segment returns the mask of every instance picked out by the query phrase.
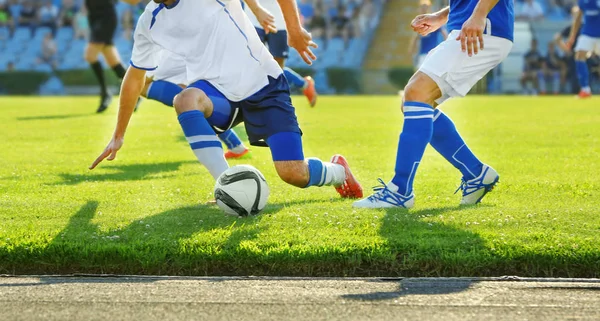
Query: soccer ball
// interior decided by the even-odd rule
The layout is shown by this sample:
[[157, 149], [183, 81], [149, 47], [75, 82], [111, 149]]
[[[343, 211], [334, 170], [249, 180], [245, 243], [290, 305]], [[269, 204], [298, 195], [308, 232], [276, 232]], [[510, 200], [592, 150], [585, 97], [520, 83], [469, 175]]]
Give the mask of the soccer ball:
[[265, 179], [261, 172], [255, 168], [249, 165], [238, 165], [228, 169], [218, 177], [214, 190], [214, 194], [217, 205], [227, 214], [235, 216], [244, 217], [251, 215], [257, 215], [265, 207], [270, 191]]

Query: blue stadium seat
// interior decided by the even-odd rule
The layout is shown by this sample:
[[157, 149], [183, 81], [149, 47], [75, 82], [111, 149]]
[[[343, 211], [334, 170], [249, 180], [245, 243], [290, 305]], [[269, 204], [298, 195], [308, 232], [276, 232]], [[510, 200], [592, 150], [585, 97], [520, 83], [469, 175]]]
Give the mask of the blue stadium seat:
[[51, 32], [51, 29], [48, 27], [38, 27], [37, 29], [36, 27], [35, 35], [33, 41], [41, 41], [46, 35], [46, 34]]
[[23, 27], [17, 27], [13, 36], [13, 40], [16, 41], [24, 42], [25, 41], [29, 41], [31, 38], [31, 31], [29, 28]]
[[70, 27], [63, 27], [58, 30], [56, 39], [59, 40], [69, 40], [69, 41], [73, 39], [74, 33], [73, 29]]

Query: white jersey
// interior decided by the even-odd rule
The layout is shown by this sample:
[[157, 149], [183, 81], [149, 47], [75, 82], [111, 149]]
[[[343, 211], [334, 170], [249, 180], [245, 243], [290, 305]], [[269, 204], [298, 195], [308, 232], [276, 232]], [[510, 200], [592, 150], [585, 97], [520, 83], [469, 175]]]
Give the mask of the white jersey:
[[[271, 13], [274, 17], [275, 22], [275, 26], [278, 31], [286, 31], [286, 26], [283, 14], [281, 9], [277, 0], [256, 0], [261, 6]], [[250, 9], [247, 3], [244, 7], [245, 11], [255, 27], [262, 29], [262, 27], [258, 21], [256, 17]]]
[[163, 4], [149, 3], [139, 20], [134, 35], [134, 44], [131, 61], [132, 66], [140, 69], [153, 70], [158, 67], [161, 50], [167, 50], [185, 59], [187, 79], [190, 84], [198, 80], [207, 80], [231, 101], [242, 101], [257, 92], [269, 83], [268, 76], [276, 78], [282, 74], [282, 70], [262, 43], [249, 19], [243, 10], [239, 0], [180, 0], [174, 5], [168, 8]]

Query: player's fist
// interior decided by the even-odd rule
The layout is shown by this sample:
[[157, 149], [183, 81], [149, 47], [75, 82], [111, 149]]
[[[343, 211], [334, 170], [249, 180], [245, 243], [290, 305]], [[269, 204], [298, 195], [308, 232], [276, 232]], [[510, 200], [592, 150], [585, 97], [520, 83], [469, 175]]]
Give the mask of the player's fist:
[[459, 35], [456, 39], [461, 42], [461, 48], [463, 52], [467, 52], [469, 56], [478, 54], [479, 50], [483, 50], [484, 48], [483, 32], [484, 32], [486, 24], [486, 17], [479, 17], [472, 15], [463, 25]]
[[89, 168], [90, 170], [94, 169], [97, 165], [105, 159], [111, 161], [115, 159], [117, 153], [121, 148], [122, 147], [124, 142], [123, 138], [119, 138], [113, 137], [113, 138], [109, 143], [105, 149], [101, 154], [93, 163]]
[[442, 27], [445, 22], [439, 15], [435, 14], [423, 14], [414, 18], [411, 23], [411, 28], [416, 32], [422, 36], [425, 36], [434, 31]]
[[319, 48], [312, 40], [312, 35], [303, 28], [301, 28], [296, 31], [288, 30], [288, 45], [293, 48], [299, 53], [301, 57], [307, 65], [312, 65], [312, 62], [317, 59], [317, 58], [310, 48]]
[[263, 7], [259, 6], [253, 13], [254, 13], [258, 21], [262, 27], [265, 31], [266, 34], [272, 33], [276, 33], [277, 29], [275, 25], [275, 19], [273, 15]]

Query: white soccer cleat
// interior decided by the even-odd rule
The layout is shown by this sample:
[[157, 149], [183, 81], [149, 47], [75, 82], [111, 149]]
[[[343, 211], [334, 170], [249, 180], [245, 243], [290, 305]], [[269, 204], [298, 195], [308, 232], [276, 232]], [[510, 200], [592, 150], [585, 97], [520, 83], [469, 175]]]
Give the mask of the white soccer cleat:
[[477, 177], [470, 180], [465, 180], [463, 179], [460, 186], [455, 193], [462, 189], [462, 199], [460, 203], [462, 205], [473, 205], [479, 203], [483, 197], [495, 187], [499, 180], [499, 175], [493, 168], [487, 165], [483, 165], [482, 173]]
[[392, 192], [383, 181], [382, 179], [377, 179], [382, 185], [374, 188], [374, 194], [364, 199], [357, 201], [353, 203], [353, 207], [358, 208], [402, 208], [409, 209], [414, 206], [415, 198], [414, 194], [407, 196], [402, 195], [398, 193]]

